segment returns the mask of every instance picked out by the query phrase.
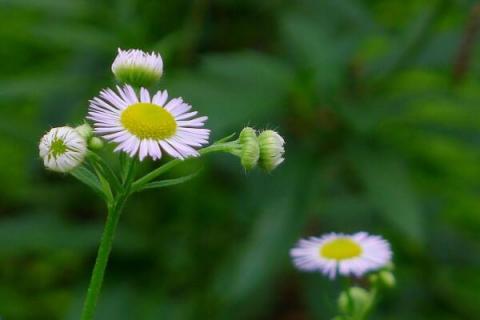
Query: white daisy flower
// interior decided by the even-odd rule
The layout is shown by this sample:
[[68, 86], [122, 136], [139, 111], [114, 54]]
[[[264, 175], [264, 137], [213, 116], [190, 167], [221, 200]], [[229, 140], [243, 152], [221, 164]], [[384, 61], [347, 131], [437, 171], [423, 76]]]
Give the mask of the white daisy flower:
[[116, 77], [119, 81], [133, 85], [137, 87], [145, 86], [149, 86], [159, 80], [163, 72], [163, 62], [161, 56], [155, 52], [147, 53], [137, 49], [124, 50], [118, 49], [118, 53], [112, 65], [112, 70]]
[[297, 247], [293, 248], [290, 253], [297, 268], [306, 271], [319, 271], [328, 276], [332, 279], [336, 277], [337, 273], [341, 275], [353, 275], [359, 277], [365, 273], [386, 266], [391, 260], [392, 254], [389, 243], [379, 236], [374, 236], [364, 232], [359, 232], [351, 235], [332, 233], [327, 234], [320, 237], [312, 237], [307, 240], [303, 239], [299, 241]]
[[148, 156], [155, 160], [162, 158], [162, 151], [175, 158], [183, 159], [192, 156], [199, 156], [199, 153], [194, 149], [208, 143], [210, 130], [202, 128], [208, 117], [204, 116], [195, 118], [197, 111], [190, 112], [191, 106], [183, 102], [182, 98], [175, 98], [167, 102], [168, 95], [166, 90], [157, 92], [152, 98], [146, 88], [141, 88], [139, 98], [131, 86], [126, 85], [122, 88], [117, 86], [118, 93], [110, 89], [102, 90], [99, 96], [90, 101], [88, 118], [94, 121], [94, 131], [108, 140], [119, 144], [114, 151], [124, 151], [132, 157], [138, 154], [141, 161]]
[[87, 152], [87, 144], [85, 139], [73, 128], [65, 126], [66, 127], [53, 128], [41, 138], [39, 146], [39, 155], [43, 158], [45, 167], [51, 170], [59, 172], [68, 172], [70, 171], [82, 163]]

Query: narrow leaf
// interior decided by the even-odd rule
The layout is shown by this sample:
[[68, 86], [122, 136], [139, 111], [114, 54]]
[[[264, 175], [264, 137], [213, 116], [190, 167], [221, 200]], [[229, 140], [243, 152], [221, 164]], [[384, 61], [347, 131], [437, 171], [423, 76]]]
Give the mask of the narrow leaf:
[[151, 189], [159, 188], [177, 185], [188, 181], [192, 179], [198, 175], [200, 171], [199, 169], [198, 171], [192, 174], [185, 176], [177, 178], [171, 179], [166, 179], [164, 180], [151, 182], [142, 187], [140, 190]]
[[81, 166], [77, 168], [70, 172], [72, 176], [73, 176], [91, 188], [96, 192], [102, 195], [103, 196], [105, 196], [102, 190], [102, 187], [97, 177], [89, 169], [84, 166]]
[[99, 170], [95, 167], [95, 171], [97, 175], [99, 181], [104, 194], [107, 198], [108, 202], [113, 202], [113, 195], [111, 189], [110, 184], [108, 181]]
[[217, 144], [225, 142], [230, 141], [230, 139], [234, 137], [236, 134], [237, 133], [233, 133], [229, 135], [214, 142], [213, 144]]

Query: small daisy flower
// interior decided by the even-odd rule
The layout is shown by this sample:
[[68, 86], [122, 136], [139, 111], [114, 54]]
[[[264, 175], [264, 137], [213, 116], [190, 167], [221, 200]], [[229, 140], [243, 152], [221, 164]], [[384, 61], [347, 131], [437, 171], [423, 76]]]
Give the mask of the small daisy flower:
[[80, 165], [83, 161], [87, 152], [87, 145], [86, 141], [75, 129], [66, 126], [66, 127], [53, 128], [41, 138], [39, 146], [39, 155], [43, 158], [45, 167], [53, 171], [62, 172], [68, 172]]
[[259, 134], [258, 138], [258, 142], [260, 150], [260, 159], [259, 163], [262, 168], [268, 172], [272, 171], [284, 161], [283, 155], [285, 151], [284, 146], [285, 142], [283, 138], [276, 132], [272, 130], [266, 130]]
[[299, 241], [297, 247], [293, 248], [290, 253], [297, 268], [306, 271], [319, 271], [326, 275], [332, 279], [336, 277], [337, 273], [341, 275], [353, 275], [359, 277], [363, 275], [364, 273], [384, 267], [391, 261], [392, 254], [389, 243], [379, 236], [370, 235], [364, 232], [359, 232], [351, 235], [332, 233], [327, 234], [321, 237], [312, 237], [307, 240], [303, 239]]
[[150, 86], [159, 80], [163, 72], [163, 62], [161, 56], [155, 52], [147, 53], [137, 49], [124, 50], [118, 49], [118, 53], [112, 65], [112, 70], [117, 79], [122, 82], [130, 84], [137, 87], [146, 86]]
[[183, 102], [182, 98], [175, 98], [167, 102], [168, 96], [167, 91], [159, 91], [151, 97], [147, 89], [141, 87], [139, 98], [131, 86], [126, 85], [122, 88], [117, 86], [118, 93], [110, 89], [102, 90], [99, 96], [90, 101], [88, 118], [94, 121], [94, 131], [107, 140], [119, 144], [114, 151], [124, 151], [132, 157], [138, 154], [141, 161], [148, 156], [155, 160], [162, 158], [163, 151], [175, 158], [182, 159], [200, 154], [194, 149], [208, 143], [210, 130], [202, 128], [208, 117], [196, 117], [197, 111], [190, 112], [191, 106]]

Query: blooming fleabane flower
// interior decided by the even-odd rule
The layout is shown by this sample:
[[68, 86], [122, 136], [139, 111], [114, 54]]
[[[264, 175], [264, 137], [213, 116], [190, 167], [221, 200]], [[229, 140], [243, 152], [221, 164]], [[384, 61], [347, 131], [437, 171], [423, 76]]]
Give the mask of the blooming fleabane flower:
[[112, 71], [119, 81], [125, 83], [138, 87], [144, 86], [144, 87], [152, 85], [161, 78], [163, 71], [163, 62], [161, 56], [155, 52], [147, 53], [137, 49], [124, 50], [118, 49], [118, 53], [112, 65]]
[[326, 275], [332, 279], [336, 277], [337, 273], [341, 275], [353, 275], [359, 277], [367, 272], [381, 268], [387, 265], [391, 260], [392, 254], [389, 243], [379, 236], [370, 235], [365, 232], [359, 232], [351, 235], [332, 233], [327, 234], [320, 237], [312, 237], [307, 240], [303, 239], [299, 241], [297, 246], [290, 251], [291, 256], [297, 268], [306, 271], [319, 271]]
[[53, 171], [62, 172], [69, 172], [82, 163], [87, 152], [87, 141], [74, 129], [65, 125], [65, 127], [53, 128], [41, 138], [39, 145], [39, 154], [43, 159], [45, 167]]
[[284, 160], [283, 155], [285, 151], [284, 146], [285, 142], [283, 138], [276, 132], [272, 130], [266, 130], [258, 135], [258, 142], [260, 150], [260, 158], [259, 165], [265, 170], [269, 172], [271, 171], [281, 164]]
[[148, 156], [155, 160], [162, 158], [163, 151], [175, 158], [182, 159], [200, 154], [194, 149], [208, 143], [210, 130], [202, 128], [208, 117], [196, 117], [197, 111], [189, 112], [192, 106], [183, 102], [182, 98], [174, 98], [167, 102], [168, 95], [166, 90], [156, 92], [151, 98], [148, 90], [141, 88], [139, 98], [131, 86], [126, 85], [122, 88], [117, 87], [117, 92], [110, 89], [102, 90], [99, 96], [90, 101], [88, 116], [94, 123], [94, 131], [107, 140], [119, 144], [114, 151], [124, 151], [132, 157], [138, 154], [141, 161]]

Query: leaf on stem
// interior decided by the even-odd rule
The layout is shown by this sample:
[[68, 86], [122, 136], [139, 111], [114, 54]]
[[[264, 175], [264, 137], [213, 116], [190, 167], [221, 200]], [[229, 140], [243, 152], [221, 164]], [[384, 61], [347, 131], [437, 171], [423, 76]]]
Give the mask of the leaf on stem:
[[104, 194], [107, 199], [108, 204], [109, 203], [112, 203], [114, 198], [113, 195], [110, 185], [110, 184], [106, 178], [103, 175], [99, 169], [95, 166], [94, 165], [95, 171], [97, 176]]
[[137, 191], [139, 191], [147, 189], [152, 189], [166, 187], [181, 184], [190, 180], [197, 176], [201, 170], [199, 170], [195, 172], [195, 173], [181, 177], [172, 179], [166, 179], [164, 180], [151, 182], [145, 185]]
[[84, 166], [80, 166], [69, 173], [83, 183], [90, 187], [91, 188], [96, 192], [102, 195], [102, 196], [106, 196], [102, 190], [102, 186], [99, 181], [95, 174], [90, 171], [89, 169]]
[[213, 144], [219, 144], [225, 142], [230, 141], [230, 139], [234, 137], [236, 134], [237, 133], [233, 133], [229, 135], [214, 142]]

